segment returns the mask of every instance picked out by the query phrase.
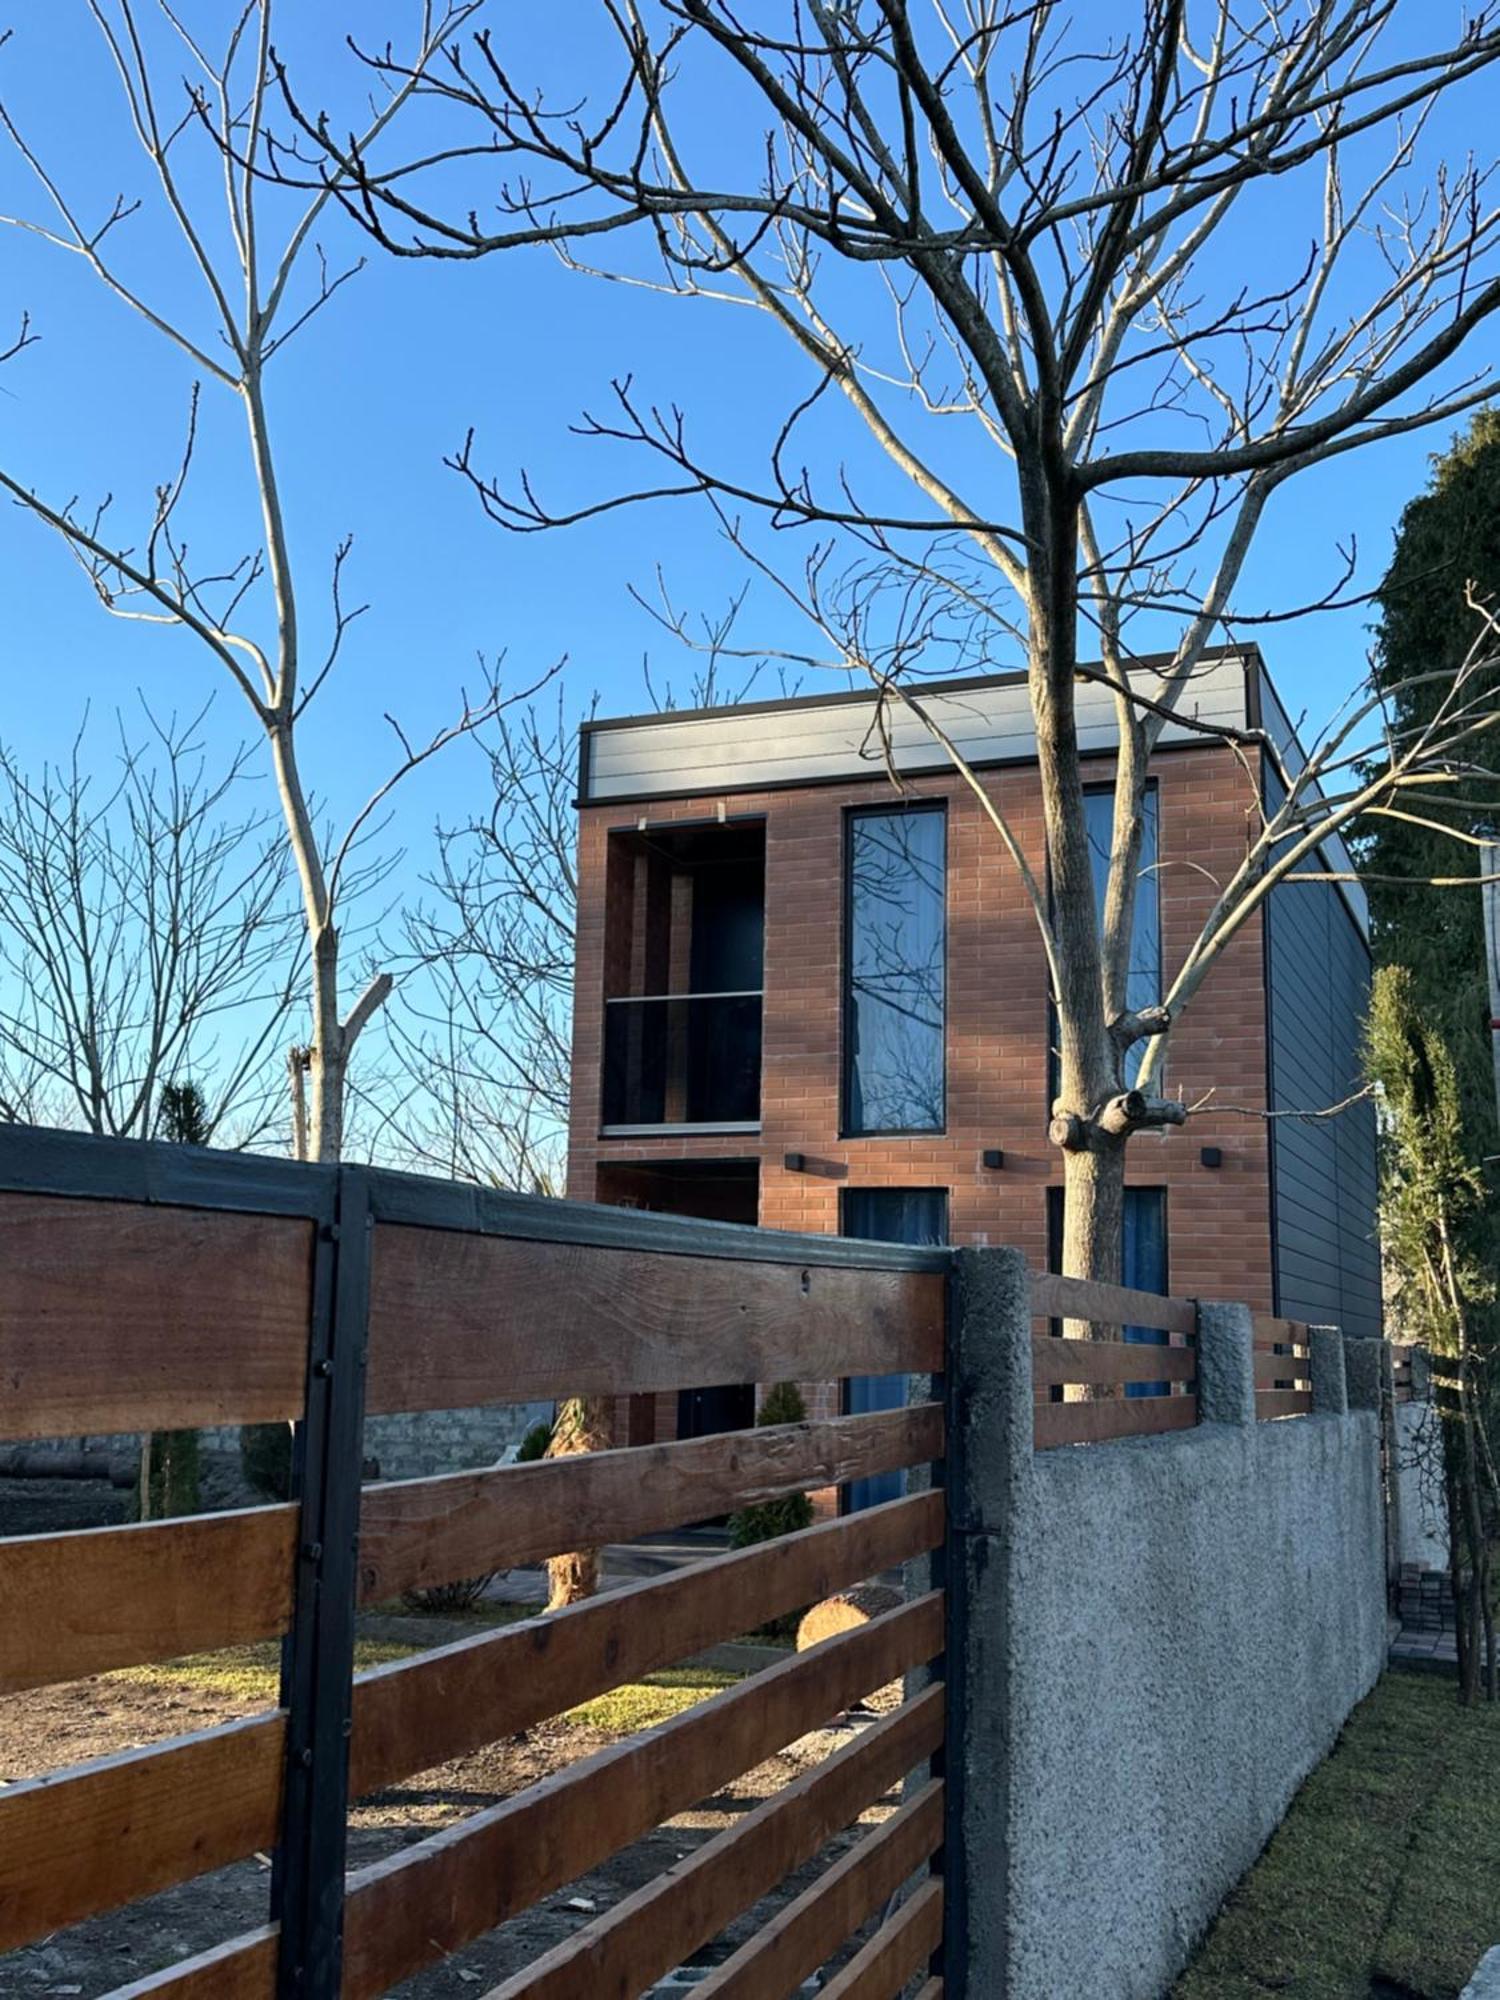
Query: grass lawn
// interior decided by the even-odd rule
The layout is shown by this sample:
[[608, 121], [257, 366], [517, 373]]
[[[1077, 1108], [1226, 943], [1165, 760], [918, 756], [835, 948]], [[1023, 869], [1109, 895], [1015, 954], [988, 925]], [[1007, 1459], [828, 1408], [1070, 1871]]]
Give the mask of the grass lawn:
[[1392, 1671], [1351, 1717], [1334, 1752], [1308, 1780], [1256, 1867], [1229, 1899], [1196, 1959], [1174, 1990], [1174, 2000], [1254, 2000], [1272, 1993], [1294, 2000], [1454, 2000], [1486, 1949], [1500, 1940], [1500, 1709], [1461, 1710], [1449, 1678]]
[[[187, 1685], [197, 1691], [275, 1707], [278, 1698], [280, 1646], [272, 1640], [166, 1662], [115, 1670], [108, 1678], [165, 1689]], [[701, 1667], [676, 1667], [650, 1674], [639, 1682], [626, 1684], [565, 1713], [558, 1720], [624, 1734], [653, 1726], [739, 1681], [740, 1675]], [[399, 1643], [359, 1639], [354, 1650], [357, 1671], [411, 1656], [418, 1649]]]

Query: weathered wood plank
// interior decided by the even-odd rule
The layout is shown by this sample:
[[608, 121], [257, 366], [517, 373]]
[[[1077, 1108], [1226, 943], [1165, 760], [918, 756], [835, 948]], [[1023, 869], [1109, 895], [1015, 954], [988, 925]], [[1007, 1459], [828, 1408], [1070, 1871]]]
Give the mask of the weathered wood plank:
[[[484, 2000], [622, 2000], [633, 2000], [799, 1867], [941, 1744], [942, 1689], [938, 1685], [794, 1782], [531, 1966], [492, 1990]], [[941, 1783], [929, 1784], [903, 1815], [904, 1850], [914, 1854], [908, 1874], [942, 1841]], [[834, 1949], [862, 1919], [836, 1937]]]
[[[921, 1494], [620, 1590], [555, 1615], [484, 1635], [358, 1676], [354, 1688], [350, 1791], [354, 1798], [522, 1729], [634, 1677], [900, 1564], [942, 1541], [944, 1517], [941, 1493]], [[277, 1839], [284, 1739], [284, 1718], [271, 1714], [77, 1766], [0, 1790], [0, 1952], [240, 1858]]]
[[1310, 1381], [1311, 1360], [1288, 1354], [1273, 1354], [1257, 1351], [1253, 1357], [1255, 1385], [1259, 1388], [1270, 1388], [1279, 1383], [1294, 1383], [1298, 1381]]
[[382, 1223], [374, 1245], [367, 1406], [374, 1413], [508, 1403], [576, 1394], [641, 1393], [723, 1383], [939, 1370], [945, 1313], [943, 1274], [711, 1259], [476, 1235]]
[[274, 2000], [279, 1929], [267, 1924], [156, 1973], [145, 1975], [111, 1991], [102, 2000], [156, 2000], [156, 1996], [170, 1996], [170, 2000]]
[[[571, 1544], [581, 1531], [596, 1540], [626, 1538], [806, 1486], [835, 1483], [940, 1457], [943, 1447], [941, 1409], [930, 1406], [713, 1438], [366, 1489], [362, 1515], [361, 1601], [373, 1603], [407, 1588], [548, 1556]], [[282, 1505], [175, 1521], [0, 1540], [0, 1693], [278, 1635], [289, 1623], [297, 1511]], [[23, 1606], [47, 1605], [46, 1619], [25, 1616]]]
[[1258, 1389], [1256, 1393], [1256, 1415], [1258, 1420], [1271, 1420], [1308, 1414], [1313, 1410], [1313, 1400], [1311, 1390], [1280, 1390]]
[[0, 1693], [278, 1635], [290, 1622], [297, 1508], [284, 1505], [153, 1523], [0, 1540]]
[[0, 1437], [9, 1440], [261, 1421], [295, 1416], [303, 1404], [314, 1226], [303, 1219], [0, 1192]]
[[940, 1845], [943, 1837], [941, 1781], [933, 1781], [916, 1793], [893, 1817], [865, 1837], [700, 1983], [695, 2000], [785, 2000], [876, 1912]]
[[1043, 1273], [1031, 1274], [1032, 1311], [1034, 1317], [1084, 1320], [1117, 1326], [1138, 1325], [1149, 1329], [1190, 1335], [1196, 1332], [1197, 1316], [1193, 1302], [1105, 1284]]
[[1308, 1324], [1267, 1314], [1253, 1313], [1252, 1318], [1252, 1338], [1256, 1345], [1288, 1344], [1305, 1346], [1308, 1339]]
[[885, 1413], [737, 1432], [647, 1447], [629, 1448], [367, 1488], [361, 1513], [361, 1600], [371, 1603], [407, 1590], [540, 1559], [568, 1548], [620, 1541], [721, 1513], [790, 1491], [840, 1482], [942, 1456], [942, 1409], [933, 1403]]
[[822, 2000], [891, 2000], [923, 1966], [942, 1943], [943, 1884], [935, 1877], [924, 1884], [822, 1990]]
[[1093, 1443], [1192, 1428], [1197, 1422], [1197, 1395], [1111, 1399], [1106, 1401], [1037, 1404], [1035, 1411], [1035, 1442], [1037, 1450], [1075, 1444]]
[[942, 1595], [935, 1592], [822, 1644], [652, 1730], [584, 1760], [507, 1800], [354, 1875], [346, 1901], [344, 2000], [370, 2000], [432, 1960], [456, 1950], [745, 1771], [869, 1691], [936, 1655], [943, 1643]]
[[33, 1941], [51, 1932], [243, 1857], [276, 1841], [284, 1755], [284, 1720], [279, 1714], [239, 1721], [161, 1746], [130, 1751], [5, 1787], [0, 1793], [0, 1953]]
[[935, 1491], [902, 1499], [728, 1556], [715, 1557], [564, 1610], [364, 1673], [355, 1681], [350, 1795], [356, 1797], [527, 1727], [631, 1679], [865, 1580], [940, 1544], [944, 1530], [943, 1495]]
[[1148, 1344], [1067, 1339], [1044, 1335], [1033, 1337], [1033, 1377], [1036, 1388], [1070, 1384], [1109, 1384], [1136, 1381], [1183, 1381], [1195, 1379], [1198, 1365], [1196, 1349]]

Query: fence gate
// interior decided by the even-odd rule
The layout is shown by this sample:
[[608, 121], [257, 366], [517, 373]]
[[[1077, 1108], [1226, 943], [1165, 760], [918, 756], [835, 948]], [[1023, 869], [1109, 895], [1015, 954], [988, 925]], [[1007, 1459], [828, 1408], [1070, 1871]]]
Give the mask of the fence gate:
[[[299, 1501], [249, 1510], [0, 1542], [0, 1690], [14, 1691], [285, 1634], [278, 1709], [0, 1789], [0, 1952], [261, 1852], [275, 1852], [265, 1923], [115, 1991], [207, 2000], [366, 2000], [484, 1935], [891, 1681], [906, 1678], [907, 1699], [676, 1865], [492, 1991], [496, 1999], [638, 1994], [693, 1955], [897, 1786], [898, 1805], [694, 1990], [706, 2000], [792, 1993], [874, 1919], [876, 1928], [823, 1993], [887, 1999], [924, 1974], [926, 2000], [944, 1992], [945, 1684], [944, 1350], [949, 1253], [785, 1236], [496, 1194], [357, 1168], [315, 1167], [13, 1129], [0, 1134], [0, 1437], [17, 1441], [294, 1419]], [[366, 1867], [345, 1873], [347, 1803], [536, 1724], [594, 1696], [869, 1578], [903, 1568], [917, 1581], [895, 1608]], [[722, 1384], [897, 1374], [932, 1379], [931, 1396], [898, 1410], [361, 1488], [363, 1416], [588, 1395], [623, 1397]], [[780, 1494], [847, 1483], [908, 1468], [904, 1497], [366, 1672], [354, 1672], [355, 1611], [414, 1589], [695, 1521]]]

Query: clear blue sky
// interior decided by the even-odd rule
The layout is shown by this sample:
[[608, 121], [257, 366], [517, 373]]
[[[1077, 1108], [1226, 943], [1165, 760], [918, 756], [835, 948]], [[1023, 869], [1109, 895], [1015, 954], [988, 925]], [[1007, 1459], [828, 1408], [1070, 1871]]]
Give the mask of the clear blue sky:
[[[606, 711], [643, 707], [641, 657], [684, 682], [691, 667], [626, 596], [661, 561], [684, 605], [718, 608], [741, 574], [705, 515], [684, 503], [616, 515], [561, 535], [513, 538], [491, 526], [441, 458], [475, 425], [482, 463], [504, 472], [525, 464], [550, 498], [582, 497], [630, 473], [567, 431], [584, 406], [604, 407], [610, 376], [632, 371], [645, 395], [685, 405], [704, 444], [748, 451], [797, 390], [786, 342], [752, 316], [670, 301], [566, 273], [547, 252], [459, 267], [394, 262], [373, 251], [367, 268], [274, 366], [272, 388], [296, 544], [315, 630], [321, 619], [319, 580], [339, 536], [355, 534], [349, 594], [372, 603], [318, 709], [305, 756], [321, 791], [346, 810], [386, 768], [385, 708], [418, 734], [448, 717], [477, 652], [506, 651], [511, 678], [527, 680], [565, 653], [568, 698], [579, 704], [597, 687]], [[121, 519], [139, 524], [153, 485], [172, 472], [192, 370], [123, 306], [106, 297], [79, 261], [7, 229], [0, 236], [6, 308], [29, 308], [40, 343], [0, 372], [0, 460], [53, 497], [113, 495]], [[197, 704], [213, 676], [187, 641], [105, 616], [66, 551], [19, 511], [0, 512], [0, 599], [7, 607], [1, 733], [33, 762], [65, 748], [86, 702], [106, 707], [142, 688], [158, 706]], [[90, 217], [146, 186], [98, 35], [81, 0], [25, 9], [0, 60], [0, 87], [28, 136]], [[1401, 505], [1421, 483], [1436, 438], [1416, 435], [1300, 479], [1276, 502], [1239, 595], [1244, 604], [1282, 605], [1320, 592], [1336, 568], [1335, 543], [1357, 536], [1363, 584], [1377, 580]], [[196, 548], [231, 561], [255, 540], [238, 418], [227, 393], [209, 384], [190, 521]], [[368, 42], [403, 32], [416, 10], [399, 0], [364, 0], [358, 9], [325, 3], [314, 10], [284, 6], [282, 36], [308, 99], [348, 109], [355, 77], [339, 32], [355, 15]], [[1267, 633], [1262, 640], [1291, 709], [1323, 714], [1360, 674], [1369, 613], [1358, 610]], [[404, 794], [396, 830], [420, 873], [433, 817], [479, 799], [480, 768], [459, 749]], [[149, 220], [123, 224], [127, 268], [170, 306], [190, 296], [180, 257]], [[38, 216], [45, 201], [15, 154], [0, 147], [0, 209]], [[1471, 89], [1447, 122], [1446, 151], [1491, 141], [1480, 94]], [[531, 17], [555, 58], [588, 10], [572, 0]], [[212, 725], [229, 740], [250, 732], [226, 683]], [[362, 248], [338, 220], [325, 232], [334, 261]], [[212, 34], [226, 10], [202, 0], [187, 15]], [[1458, 15], [1422, 0], [1417, 15]]]

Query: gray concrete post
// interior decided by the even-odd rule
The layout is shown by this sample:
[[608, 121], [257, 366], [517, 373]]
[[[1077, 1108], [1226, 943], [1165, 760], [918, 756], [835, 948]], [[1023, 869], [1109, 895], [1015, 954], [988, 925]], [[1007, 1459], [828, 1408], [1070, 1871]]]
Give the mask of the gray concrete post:
[[1311, 1355], [1312, 1409], [1314, 1414], [1343, 1416], [1347, 1413], [1349, 1406], [1345, 1369], [1345, 1348], [1341, 1330], [1335, 1327], [1314, 1326], [1309, 1329]]
[[1198, 1409], [1199, 1421], [1253, 1426], [1256, 1419], [1252, 1316], [1249, 1307], [1239, 1303], [1197, 1302]]
[[1380, 1411], [1382, 1398], [1383, 1352], [1384, 1344], [1381, 1340], [1346, 1333], [1344, 1337], [1347, 1404], [1350, 1409]]
[[1019, 1616], [1016, 1563], [1033, 1486], [1034, 1426], [1030, 1283], [1023, 1256], [1013, 1249], [956, 1251], [948, 1366], [948, 1522], [945, 1575], [948, 1594], [945, 1778], [946, 1791], [944, 1988], [946, 2000], [1006, 2000], [1015, 1864], [1012, 1837], [1010, 1736], [1016, 1700], [1013, 1678]]

